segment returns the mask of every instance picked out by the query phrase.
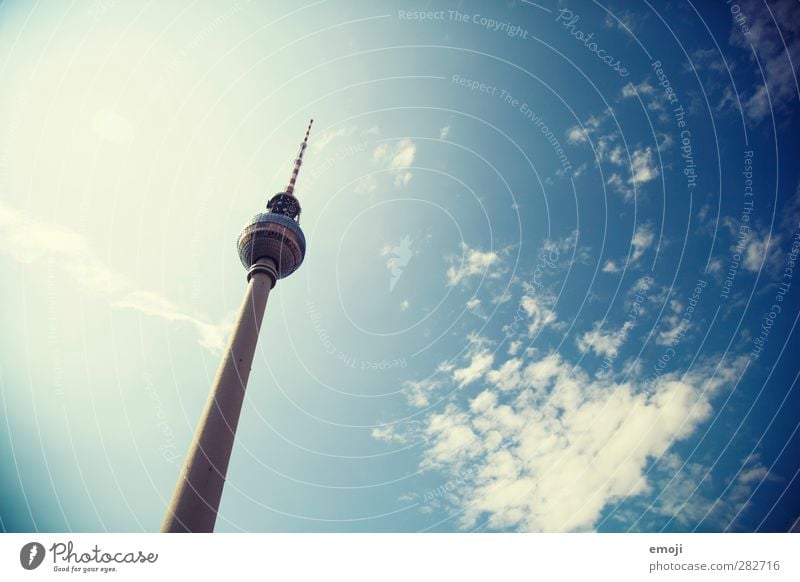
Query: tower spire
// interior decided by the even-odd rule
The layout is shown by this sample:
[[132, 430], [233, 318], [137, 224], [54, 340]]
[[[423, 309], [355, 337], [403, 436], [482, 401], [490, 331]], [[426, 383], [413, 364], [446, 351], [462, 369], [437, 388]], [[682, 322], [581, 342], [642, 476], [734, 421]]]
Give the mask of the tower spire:
[[310, 132], [313, 121], [313, 117], [309, 123], [303, 142], [301, 143], [299, 152], [295, 161], [294, 166], [289, 183], [286, 189], [286, 193], [294, 196], [293, 192], [302, 162], [303, 155], [307, 145]]

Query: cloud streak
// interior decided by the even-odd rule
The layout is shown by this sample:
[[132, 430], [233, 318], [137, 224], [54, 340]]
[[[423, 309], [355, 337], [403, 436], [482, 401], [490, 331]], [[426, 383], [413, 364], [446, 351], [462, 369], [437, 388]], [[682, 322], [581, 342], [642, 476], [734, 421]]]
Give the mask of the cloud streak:
[[47, 223], [0, 202], [0, 251], [19, 262], [29, 264], [52, 258], [54, 264], [71, 280], [89, 292], [104, 294], [110, 298], [111, 305], [118, 308], [129, 309], [170, 322], [190, 324], [197, 332], [199, 345], [214, 352], [222, 352], [233, 324], [233, 314], [229, 314], [221, 322], [215, 323], [201, 316], [188, 313], [160, 294], [139, 290], [121, 274], [111, 269], [95, 255], [89, 242], [84, 235], [59, 225]]

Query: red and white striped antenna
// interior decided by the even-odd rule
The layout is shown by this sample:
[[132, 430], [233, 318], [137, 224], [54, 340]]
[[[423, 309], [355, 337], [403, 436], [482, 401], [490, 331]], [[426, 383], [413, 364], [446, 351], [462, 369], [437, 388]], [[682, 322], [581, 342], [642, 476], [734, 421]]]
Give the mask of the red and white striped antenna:
[[313, 121], [313, 117], [309, 123], [303, 142], [301, 144], [299, 152], [294, 164], [294, 166], [289, 183], [285, 192], [293, 196], [293, 192], [302, 162], [303, 155], [307, 145], [310, 132]]

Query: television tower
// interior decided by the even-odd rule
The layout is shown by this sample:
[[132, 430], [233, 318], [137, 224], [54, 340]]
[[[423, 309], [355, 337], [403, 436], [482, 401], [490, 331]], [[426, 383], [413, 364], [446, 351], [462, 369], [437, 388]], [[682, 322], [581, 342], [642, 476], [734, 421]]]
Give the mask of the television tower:
[[228, 344], [219, 367], [161, 528], [161, 532], [213, 532], [249, 374], [269, 293], [279, 279], [286, 277], [299, 268], [305, 256], [306, 240], [299, 225], [300, 205], [293, 193], [312, 125], [312, 118], [303, 140], [286, 190], [273, 196], [267, 204], [267, 212], [257, 214], [243, 229], [238, 239], [238, 251], [241, 262], [247, 270], [247, 288]]

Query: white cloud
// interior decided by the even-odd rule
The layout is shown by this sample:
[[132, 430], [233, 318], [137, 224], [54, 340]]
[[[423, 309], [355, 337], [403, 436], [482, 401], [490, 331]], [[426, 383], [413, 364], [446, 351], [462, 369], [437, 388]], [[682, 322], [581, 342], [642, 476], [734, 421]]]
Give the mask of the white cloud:
[[616, 358], [618, 351], [623, 344], [630, 330], [634, 324], [629, 320], [624, 323], [622, 327], [618, 330], [606, 332], [601, 331], [600, 322], [596, 322], [593, 329], [576, 338], [576, 344], [579, 349], [583, 351], [592, 350], [597, 356], [605, 356], [611, 358]]
[[509, 291], [505, 291], [491, 298], [491, 302], [494, 304], [499, 305], [506, 303], [512, 299], [512, 295]]
[[639, 95], [651, 95], [655, 92], [655, 88], [646, 81], [644, 81], [637, 85], [629, 83], [623, 87], [622, 94], [624, 98], [630, 98]]
[[[383, 156], [389, 159], [389, 167], [392, 169], [401, 169], [409, 167], [413, 164], [416, 152], [416, 146], [409, 138], [405, 138], [396, 143], [393, 150], [386, 149]], [[380, 144], [385, 146], [387, 144]]]
[[453, 370], [452, 374], [452, 378], [462, 387], [472, 383], [478, 380], [490, 369], [494, 359], [493, 354], [487, 350], [481, 350], [471, 355], [469, 363], [466, 367]]
[[726, 73], [728, 69], [733, 70], [735, 67], [735, 62], [730, 59], [725, 60], [720, 51], [714, 48], [703, 49], [701, 48], [692, 53], [690, 61], [686, 63], [684, 70], [691, 73], [693, 68], [697, 70], [707, 69], [719, 73]]
[[88, 240], [81, 234], [62, 226], [43, 222], [0, 202], [0, 251], [23, 263], [32, 263], [50, 258], [54, 259], [51, 264], [62, 270], [67, 277], [88, 291], [107, 296], [114, 307], [132, 309], [149, 316], [158, 317], [170, 322], [187, 323], [193, 326], [197, 332], [200, 345], [212, 351], [222, 351], [233, 324], [233, 315], [229, 314], [220, 323], [214, 323], [203, 317], [187, 313], [160, 294], [139, 290], [121, 274], [112, 270], [95, 255]]
[[388, 159], [389, 155], [389, 146], [387, 142], [384, 142], [377, 145], [373, 152], [372, 158], [374, 162], [378, 162], [383, 161]]
[[419, 408], [429, 406], [431, 394], [442, 386], [442, 382], [439, 380], [429, 379], [418, 381], [409, 381], [404, 384], [404, 390], [408, 403], [412, 406]]
[[315, 150], [320, 151], [326, 148], [331, 143], [337, 139], [350, 136], [358, 129], [354, 126], [341, 126], [334, 129], [331, 129], [326, 131], [320, 135], [316, 136], [311, 141], [312, 146]]
[[504, 391], [512, 390], [517, 388], [521, 385], [522, 379], [521, 369], [523, 361], [518, 358], [513, 358], [508, 360], [497, 370], [492, 370], [487, 374], [486, 378], [488, 382], [496, 386], [499, 390]]
[[626, 33], [630, 34], [634, 33], [636, 20], [641, 18], [626, 10], [617, 10], [613, 15], [607, 12], [604, 19], [604, 26], [608, 28], [615, 28]]
[[611, 273], [616, 273], [620, 271], [620, 267], [612, 260], [608, 259], [602, 269], [602, 272]]
[[87, 289], [110, 294], [118, 293], [124, 290], [128, 284], [124, 277], [108, 268], [94, 253], [89, 242], [83, 235], [62, 226], [41, 221], [0, 202], [0, 251], [10, 256], [15, 260], [22, 263], [33, 263], [46, 258], [54, 258], [53, 264], [64, 271], [72, 280]]
[[472, 297], [466, 302], [465, 306], [467, 310], [474, 315], [482, 319], [486, 320], [488, 317], [482, 308], [482, 301], [476, 297]]
[[563, 359], [556, 353], [552, 353], [544, 357], [527, 365], [524, 374], [526, 383], [539, 392], [546, 387], [550, 383], [552, 379], [563, 373], [567, 373], [568, 378], [568, 371], [564, 367]]
[[584, 143], [588, 142], [588, 135], [586, 131], [579, 126], [573, 126], [568, 130], [567, 135], [567, 139], [569, 143], [573, 144]]
[[155, 293], [142, 291], [136, 291], [126, 295], [120, 299], [113, 301], [112, 306], [120, 308], [135, 310], [143, 314], [164, 319], [165, 321], [187, 323], [193, 326], [198, 334], [198, 340], [201, 346], [215, 352], [222, 352], [235, 323], [236, 312], [229, 313], [221, 322], [214, 324], [203, 318], [186, 313], [161, 295]]
[[661, 322], [663, 327], [656, 336], [655, 341], [657, 345], [673, 345], [681, 339], [689, 331], [691, 324], [689, 319], [683, 319], [682, 314], [684, 307], [679, 301], [674, 300], [670, 300], [669, 304], [672, 313], [664, 316]]
[[459, 412], [455, 405], [448, 405], [442, 414], [434, 414], [429, 417], [424, 431], [428, 436], [433, 437], [433, 444], [430, 450], [430, 459], [442, 458], [457, 459], [468, 457], [480, 450], [480, 441], [469, 425], [470, 418], [468, 413]]
[[485, 390], [463, 405], [449, 404], [443, 412], [427, 416], [421, 431], [428, 445], [420, 466], [454, 475], [467, 475], [457, 497], [450, 499], [460, 513], [460, 526], [469, 529], [482, 522], [495, 529], [512, 528], [533, 531], [587, 531], [593, 528], [607, 505], [649, 492], [652, 485], [647, 471], [648, 463], [670, 452], [672, 445], [689, 437], [712, 413], [711, 399], [722, 387], [732, 384], [744, 368], [744, 360], [697, 368], [684, 376], [664, 375], [648, 393], [640, 389], [641, 379], [622, 383], [591, 379], [584, 371], [567, 363], [557, 354], [550, 354], [524, 365], [517, 357], [488, 372], [485, 379], [499, 390]]
[[384, 164], [391, 172], [394, 176], [394, 185], [397, 187], [407, 186], [414, 175], [406, 169], [413, 165], [416, 153], [416, 144], [411, 140], [407, 138], [403, 138], [391, 146], [388, 142], [384, 142], [378, 145], [373, 152], [373, 161], [377, 163]]
[[389, 425], [384, 425], [373, 428], [371, 432], [372, 439], [403, 444], [407, 442], [407, 435], [401, 431], [397, 431], [395, 426]]
[[414, 175], [410, 172], [406, 171], [401, 171], [403, 172], [399, 172], [395, 175], [394, 182], [395, 187], [403, 187], [408, 185]]
[[628, 187], [624, 182], [620, 174], [616, 173], [612, 173], [607, 180], [607, 185], [610, 185], [623, 195], [625, 200], [629, 200], [633, 198], [634, 193], [633, 189]]
[[623, 149], [620, 145], [616, 145], [615, 147], [608, 152], [608, 160], [612, 163], [620, 166], [624, 164], [625, 160]]
[[[595, 158], [596, 163], [608, 162], [621, 168], [628, 166], [629, 176], [626, 180], [617, 172], [612, 172], [606, 182], [622, 194], [625, 200], [632, 200], [635, 192], [633, 186], [640, 186], [653, 180], [661, 174], [656, 162], [654, 148], [649, 146], [628, 151], [618, 143], [618, 132], [614, 131], [606, 133], [600, 131], [600, 127], [609, 115], [605, 114], [598, 117], [592, 117], [584, 123], [584, 127], [574, 126], [567, 130], [567, 141], [572, 144], [587, 143], [591, 139], [594, 146]], [[646, 94], [655, 95], [655, 89], [645, 82], [635, 87], [630, 84], [623, 89], [623, 95], [627, 97], [635, 94], [636, 89]], [[659, 149], [666, 149], [671, 143], [671, 138], [662, 133], [662, 142]]]
[[[592, 260], [590, 247], [583, 245], [578, 246], [579, 233], [577, 229], [561, 238], [552, 239], [548, 239], [544, 241], [539, 257], [540, 261], [544, 261], [545, 266], [547, 270], [556, 269], [563, 258], [570, 257], [576, 263], [590, 264]], [[566, 260], [562, 265], [566, 264]]]
[[751, 228], [745, 241], [742, 264], [745, 269], [752, 272], [757, 272], [761, 270], [763, 261], [765, 266], [774, 266], [779, 263], [781, 254], [779, 244], [781, 236], [774, 236], [770, 239], [769, 235], [765, 233], [760, 234]]
[[369, 193], [373, 192], [377, 189], [378, 185], [376, 177], [372, 174], [368, 174], [361, 177], [356, 183], [354, 188], [356, 192], [360, 192]]
[[477, 276], [495, 277], [499, 275], [502, 264], [501, 258], [498, 252], [494, 251], [482, 251], [475, 248], [469, 247], [466, 243], [462, 243], [462, 255], [459, 259], [459, 265], [451, 265], [446, 272], [448, 286], [454, 286], [466, 281], [472, 277]]
[[652, 147], [647, 146], [645, 149], [635, 150], [631, 157], [631, 176], [628, 181], [631, 184], [642, 184], [653, 180], [660, 175], [659, 170], [655, 163]]
[[460, 387], [468, 385], [475, 382], [480, 379], [489, 371], [494, 360], [494, 355], [489, 348], [490, 342], [485, 338], [477, 334], [472, 333], [467, 337], [468, 345], [464, 359], [467, 365], [458, 369], [454, 363], [444, 363], [439, 365], [438, 370], [439, 371], [450, 375], [451, 379], [458, 383]]
[[652, 244], [654, 240], [654, 233], [648, 224], [641, 224], [635, 231], [631, 241], [633, 249], [631, 260], [633, 262], [637, 261]]
[[525, 294], [521, 300], [520, 305], [528, 319], [528, 333], [532, 336], [536, 334], [540, 331], [556, 322], [557, 318], [553, 310], [548, 306], [549, 300], [544, 298], [538, 298], [532, 295]]
[[446, 139], [448, 136], [450, 131], [450, 127], [451, 126], [447, 125], [440, 129], [439, 139]]

